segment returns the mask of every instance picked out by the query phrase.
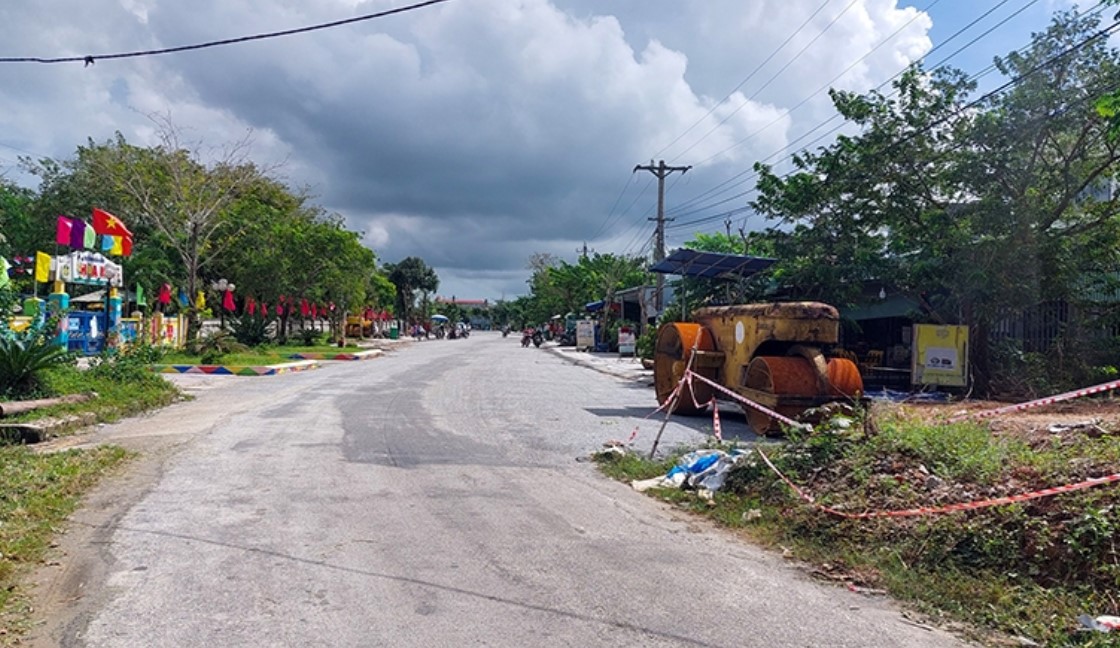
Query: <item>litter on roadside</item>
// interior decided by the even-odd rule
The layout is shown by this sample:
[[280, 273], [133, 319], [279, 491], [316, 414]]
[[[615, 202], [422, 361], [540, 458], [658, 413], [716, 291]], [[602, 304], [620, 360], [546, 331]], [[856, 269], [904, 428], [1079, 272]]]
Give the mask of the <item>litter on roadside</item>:
[[1093, 618], [1086, 614], [1078, 616], [1078, 619], [1085, 628], [1103, 633], [1108, 633], [1116, 631], [1120, 631], [1120, 616], [1116, 616], [1104, 615]]
[[631, 485], [635, 490], [644, 491], [653, 488], [688, 488], [704, 491], [717, 491], [721, 489], [727, 474], [733, 466], [749, 454], [749, 450], [736, 449], [729, 453], [719, 450], [699, 450], [690, 452], [682, 456], [671, 470], [665, 475], [649, 479], [632, 481]]

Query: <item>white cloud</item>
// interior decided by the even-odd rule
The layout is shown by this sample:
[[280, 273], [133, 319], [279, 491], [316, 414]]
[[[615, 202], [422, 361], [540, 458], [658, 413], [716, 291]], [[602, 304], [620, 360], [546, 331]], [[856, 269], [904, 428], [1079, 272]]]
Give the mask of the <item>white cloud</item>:
[[[282, 173], [295, 186], [310, 186], [325, 207], [343, 213], [383, 259], [393, 261], [415, 253], [448, 272], [442, 285], [462, 297], [524, 291], [525, 260], [536, 250], [572, 256], [577, 245], [600, 230], [599, 241], [629, 239], [644, 205], [605, 229], [602, 225], [632, 169], [687, 131], [664, 157], [688, 151], [673, 163], [697, 165], [672, 196], [678, 201], [705, 191], [776, 151], [829, 113], [824, 95], [790, 116], [783, 114], [917, 14], [891, 0], [861, 0], [768, 87], [757, 89], [847, 4], [834, 1], [769, 64], [725, 102], [721, 100], [820, 5], [806, 0], [712, 0], [696, 3], [474, 0], [297, 36], [164, 56], [61, 66], [7, 65], [0, 67], [0, 83], [19, 92], [0, 95], [0, 144], [64, 158], [89, 137], [102, 141], [118, 130], [136, 144], [153, 144], [149, 113], [168, 113], [184, 130], [214, 144], [233, 141], [252, 131], [254, 156], [266, 164], [287, 160]], [[306, 25], [389, 8], [390, 2], [263, 0], [89, 0], [62, 15], [40, 3], [4, 3], [0, 23], [12, 26], [5, 54], [76, 55], [171, 46]], [[843, 87], [865, 89], [886, 79], [928, 48], [929, 18], [921, 16], [841, 80]], [[0, 147], [0, 165], [15, 152]]]

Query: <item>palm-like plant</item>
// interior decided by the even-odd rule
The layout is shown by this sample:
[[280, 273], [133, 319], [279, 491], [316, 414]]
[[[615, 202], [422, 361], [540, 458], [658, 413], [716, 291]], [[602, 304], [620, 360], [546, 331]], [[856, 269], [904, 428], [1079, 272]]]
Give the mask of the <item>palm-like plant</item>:
[[33, 386], [35, 375], [41, 370], [66, 363], [70, 356], [66, 351], [37, 336], [25, 338], [14, 335], [0, 337], [0, 394], [14, 395], [26, 392]]

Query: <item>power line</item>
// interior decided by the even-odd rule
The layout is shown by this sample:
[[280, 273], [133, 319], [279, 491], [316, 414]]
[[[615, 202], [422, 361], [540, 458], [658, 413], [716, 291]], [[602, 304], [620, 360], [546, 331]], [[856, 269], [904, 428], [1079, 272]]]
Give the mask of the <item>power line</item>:
[[[729, 113], [719, 122], [691, 145], [679, 153], [674, 159], [678, 159], [703, 141], [736, 114], [751, 101], [755, 98], [776, 79], [835, 24], [844, 15], [859, 1], [853, 0], [838, 14], [812, 39], [787, 62], [780, 68], [761, 86], [737, 107]], [[933, 0], [934, 5], [941, 0]]]
[[[703, 164], [746, 142], [780, 121], [804, 105], [815, 96], [826, 90], [838, 79], [867, 56], [865, 55], [827, 83], [767, 124], [730, 147], [699, 163]], [[725, 192], [732, 187], [744, 184], [758, 177], [757, 173], [736, 182], [736, 180], [751, 173], [751, 169], [747, 169], [682, 203], [676, 207], [675, 215], [683, 215], [679, 210], [686, 209], [707, 197]], [[933, 67], [939, 67], [998, 28], [1017, 16], [1039, 0], [1031, 0], [1027, 4], [1006, 17], [971, 41], [936, 63]], [[1005, 0], [975, 19], [928, 52], [919, 62], [953, 40], [958, 36], [972, 27], [1008, 1]], [[780, 149], [762, 160], [766, 161], [817, 131], [840, 118], [838, 113], [814, 127]], [[689, 210], [683, 214], [695, 213], [727, 202], [747, 194], [750, 190], [730, 198]], [[846, 123], [842, 122], [837, 126], [831, 129], [807, 144], [805, 148], [823, 139], [844, 127]], [[910, 66], [909, 65], [879, 85], [872, 91], [880, 90], [901, 76]], [[991, 65], [974, 75], [969, 80], [976, 80], [995, 70], [995, 66]], [[1099, 3], [1086, 14], [1092, 15], [1094, 9], [1099, 9], [1104, 3]], [[891, 93], [888, 97], [896, 95], [897, 91]], [[721, 187], [728, 187], [721, 192]], [[792, 154], [782, 160], [791, 158]]]
[[[1039, 63], [993, 90], [962, 106], [950, 114], [935, 121], [920, 129], [910, 133], [898, 140], [887, 144], [887, 149], [902, 145], [916, 137], [927, 133], [943, 125], [950, 120], [962, 114], [1023, 81], [1030, 76], [1099, 39], [1115, 32], [1120, 24], [1120, 19], [1096, 33]], [[723, 217], [744, 211], [750, 211], [749, 206], [675, 224], [671, 229], [686, 227], [713, 221]], [[685, 213], [694, 213], [750, 194], [756, 188], [752, 188], [742, 193], [706, 207]], [[787, 178], [796, 171], [792, 170], [781, 177]], [[1092, 98], [1090, 95], [1080, 101]], [[1071, 104], [1067, 109], [1072, 108], [1075, 104]]]
[[427, 0], [422, 2], [383, 11], [330, 22], [297, 28], [188, 45], [159, 49], [109, 54], [49, 58], [39, 57], [0, 57], [0, 63], [48, 63], [82, 62], [87, 66], [94, 64], [98, 60], [133, 58], [196, 50], [251, 41], [261, 40], [321, 30], [398, 14], [446, 2], [450, 0]]
[[653, 155], [654, 158], [658, 157], [704, 121], [721, 105], [732, 97], [732, 95], [750, 80], [794, 38], [828, 5], [831, 0], [826, 0], [764, 60], [760, 63], [722, 99], [711, 107], [704, 116], [700, 118], [674, 139]]

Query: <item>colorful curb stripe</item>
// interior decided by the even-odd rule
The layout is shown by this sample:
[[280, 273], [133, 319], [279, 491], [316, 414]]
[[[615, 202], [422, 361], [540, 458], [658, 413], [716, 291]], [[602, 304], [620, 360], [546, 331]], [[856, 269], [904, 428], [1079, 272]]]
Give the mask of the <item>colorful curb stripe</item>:
[[321, 366], [315, 361], [306, 361], [273, 365], [252, 366], [240, 365], [151, 365], [151, 370], [156, 373], [253, 376], [262, 376], [316, 369]]
[[366, 351], [338, 353], [336, 354], [317, 352], [294, 353], [288, 357], [293, 359], [314, 360], [358, 361], [371, 359], [381, 355], [381, 351], [375, 349]]

